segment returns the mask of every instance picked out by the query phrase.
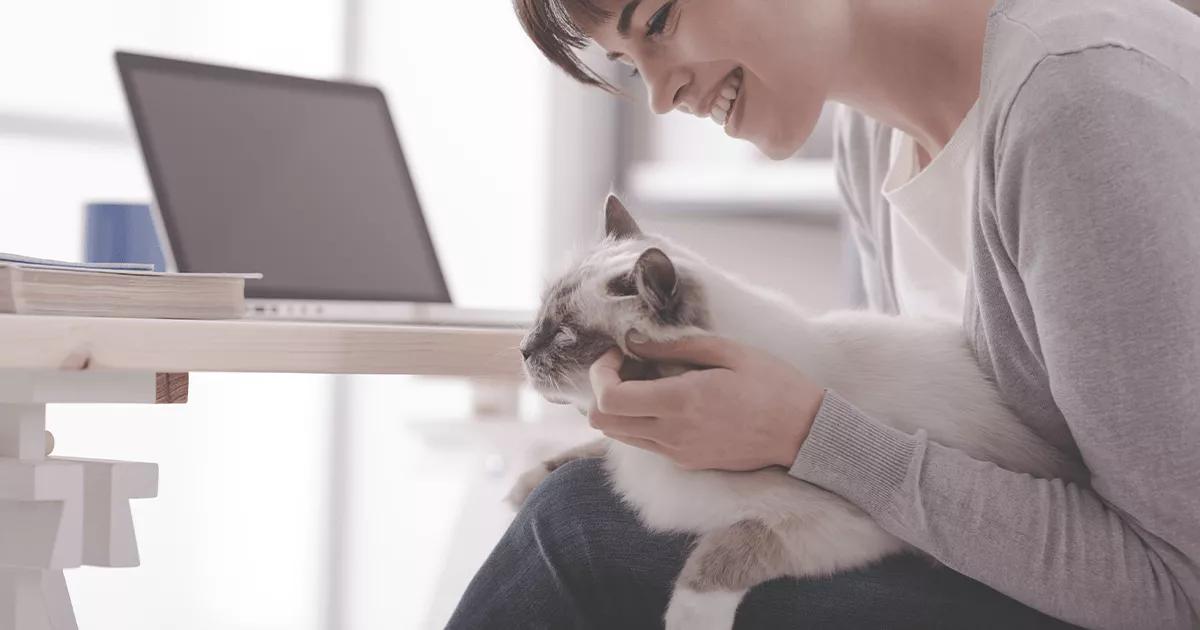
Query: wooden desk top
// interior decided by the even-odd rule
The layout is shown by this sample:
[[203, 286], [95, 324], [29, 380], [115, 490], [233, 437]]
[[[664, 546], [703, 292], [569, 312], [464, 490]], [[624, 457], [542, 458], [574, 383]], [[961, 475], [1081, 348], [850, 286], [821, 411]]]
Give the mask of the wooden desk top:
[[250, 320], [206, 321], [0, 315], [0, 369], [131, 370], [154, 372], [271, 372], [438, 375], [512, 379], [522, 379], [520, 355], [517, 348], [524, 331], [513, 329], [467, 328], [391, 325], [260, 321]]

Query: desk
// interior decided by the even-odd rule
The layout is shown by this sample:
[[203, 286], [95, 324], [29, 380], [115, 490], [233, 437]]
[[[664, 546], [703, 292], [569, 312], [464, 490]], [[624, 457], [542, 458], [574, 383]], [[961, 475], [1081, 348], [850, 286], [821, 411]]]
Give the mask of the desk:
[[490, 380], [501, 388], [511, 388], [522, 376], [518, 347], [522, 330], [283, 322], [153, 320], [0, 315], [0, 630], [75, 630], [77, 626], [62, 570], [81, 566], [126, 567], [139, 564], [128, 500], [157, 496], [157, 465], [149, 463], [55, 458], [46, 455], [52, 446], [44, 427], [47, 403], [124, 403], [175, 404], [187, 402], [188, 372], [282, 372], [348, 374], [396, 374], [462, 376]]

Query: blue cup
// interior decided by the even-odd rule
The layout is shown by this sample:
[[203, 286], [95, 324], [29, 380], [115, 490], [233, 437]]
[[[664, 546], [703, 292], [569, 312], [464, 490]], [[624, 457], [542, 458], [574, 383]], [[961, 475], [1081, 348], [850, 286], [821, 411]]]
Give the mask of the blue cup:
[[92, 263], [151, 263], [156, 271], [166, 271], [165, 258], [149, 205], [128, 203], [88, 203], [85, 209], [85, 261]]

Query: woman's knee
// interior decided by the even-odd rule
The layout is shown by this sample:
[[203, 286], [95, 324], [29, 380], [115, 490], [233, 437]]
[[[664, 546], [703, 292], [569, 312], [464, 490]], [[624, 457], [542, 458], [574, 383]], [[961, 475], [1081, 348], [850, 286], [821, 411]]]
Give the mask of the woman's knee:
[[540, 558], [560, 579], [571, 583], [573, 588], [598, 579], [594, 572], [605, 564], [608, 550], [621, 539], [637, 534], [636, 521], [613, 493], [607, 481], [607, 475], [599, 459], [571, 461], [555, 470], [526, 499], [507, 535], [509, 542]]
[[659, 627], [672, 585], [682, 564], [691, 538], [683, 535], [656, 533], [645, 528], [634, 513], [614, 491], [601, 461], [596, 458], [571, 462], [557, 469], [529, 496], [517, 522], [524, 545], [549, 567], [558, 585], [556, 592], [569, 593], [572, 603], [594, 627], [643, 628]]
[[578, 528], [581, 523], [585, 524], [601, 519], [611, 520], [615, 513], [626, 510], [609, 486], [606, 472], [601, 459], [582, 459], [569, 462], [556, 469], [531, 493], [522, 506], [518, 519], [542, 527], [557, 530]]

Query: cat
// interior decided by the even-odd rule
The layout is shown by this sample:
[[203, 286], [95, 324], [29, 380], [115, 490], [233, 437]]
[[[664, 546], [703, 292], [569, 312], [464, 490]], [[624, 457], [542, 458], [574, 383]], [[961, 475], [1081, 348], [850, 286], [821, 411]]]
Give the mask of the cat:
[[[719, 335], [766, 351], [796, 367], [817, 384], [834, 390], [874, 419], [910, 434], [923, 429], [930, 439], [1005, 468], [1041, 477], [1085, 481], [1082, 463], [1045, 443], [1003, 405], [998, 393], [977, 365], [959, 323], [850, 311], [811, 317], [779, 293], [751, 285], [705, 262], [700, 256], [664, 238], [644, 233], [619, 199], [611, 195], [605, 205], [605, 239], [547, 288], [534, 326], [521, 342], [525, 370], [534, 387], [548, 400], [588, 409], [594, 403], [587, 370], [596, 359], [616, 345], [626, 356], [621, 378], [655, 378], [676, 374], [687, 367], [640, 363], [625, 344], [626, 333], [634, 330], [653, 340], [667, 341], [695, 335]], [[662, 456], [615, 441], [598, 440], [565, 452], [521, 476], [509, 497], [516, 506], [555, 468], [580, 457], [602, 457], [613, 487], [652, 531], [693, 533], [697, 540], [677, 579], [664, 618], [667, 630], [729, 630], [743, 595], [755, 585], [773, 578], [823, 576], [864, 566], [886, 556], [913, 549], [878, 526], [865, 512], [837, 495], [789, 476], [783, 468], [738, 472], [683, 470]]]

